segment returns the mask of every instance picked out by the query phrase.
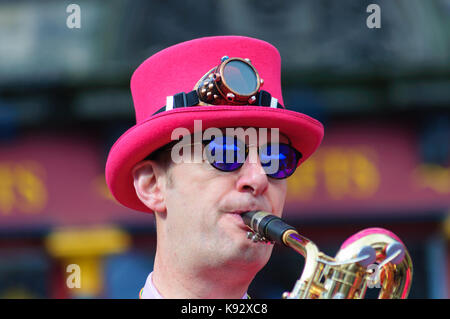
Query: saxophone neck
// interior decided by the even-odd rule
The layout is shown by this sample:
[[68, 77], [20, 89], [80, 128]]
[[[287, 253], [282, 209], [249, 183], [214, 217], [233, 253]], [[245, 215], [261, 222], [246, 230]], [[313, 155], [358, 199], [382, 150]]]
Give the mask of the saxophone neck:
[[305, 259], [305, 265], [300, 279], [296, 283], [291, 293], [285, 293], [282, 298], [291, 299], [309, 299], [313, 297], [318, 297], [322, 292], [322, 288], [316, 284], [316, 278], [320, 275], [323, 265], [320, 261], [325, 256], [321, 253], [316, 245], [311, 241], [305, 237], [301, 236], [296, 230], [287, 230], [283, 236], [283, 243], [287, 246], [293, 249], [302, 255]]

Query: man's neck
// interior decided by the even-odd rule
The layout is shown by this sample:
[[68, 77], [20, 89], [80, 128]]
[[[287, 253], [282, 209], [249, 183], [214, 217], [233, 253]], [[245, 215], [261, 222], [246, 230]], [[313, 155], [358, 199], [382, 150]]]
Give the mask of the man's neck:
[[240, 299], [245, 296], [249, 285], [253, 279], [254, 275], [251, 275], [241, 270], [222, 268], [195, 267], [184, 265], [178, 268], [178, 264], [168, 264], [159, 259], [157, 254], [155, 258], [155, 262], [152, 277], [154, 286], [162, 297], [166, 298], [177, 299]]

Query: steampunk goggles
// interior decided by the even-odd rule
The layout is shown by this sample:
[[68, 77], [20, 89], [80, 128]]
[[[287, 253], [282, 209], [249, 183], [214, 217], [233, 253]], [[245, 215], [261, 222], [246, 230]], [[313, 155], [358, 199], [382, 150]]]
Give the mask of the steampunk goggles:
[[244, 59], [237, 57], [229, 58], [227, 55], [221, 58], [220, 63], [205, 74], [197, 83], [194, 87], [193, 91], [187, 93], [183, 92], [167, 97], [165, 106], [158, 110], [155, 114], [176, 108], [203, 105], [248, 105], [265, 106], [273, 108], [285, 108], [269, 93], [260, 89], [264, 82], [260, 77], [256, 69], [248, 58]]

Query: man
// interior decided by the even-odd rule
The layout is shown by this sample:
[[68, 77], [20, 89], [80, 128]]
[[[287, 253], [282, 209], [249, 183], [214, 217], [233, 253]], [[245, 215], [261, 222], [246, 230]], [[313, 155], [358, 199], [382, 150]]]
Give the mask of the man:
[[273, 246], [249, 240], [246, 235], [248, 230], [240, 215], [246, 211], [263, 210], [281, 217], [287, 190], [286, 179], [318, 148], [323, 136], [323, 126], [317, 121], [303, 114], [289, 110], [283, 105], [280, 78], [281, 61], [278, 51], [271, 45], [261, 40], [236, 36], [204, 37], [167, 48], [147, 59], [134, 73], [131, 80], [131, 87], [136, 113], [137, 124], [125, 133], [112, 147], [106, 166], [106, 177], [109, 188], [118, 201], [129, 208], [155, 214], [157, 234], [157, 246], [153, 271], [149, 276], [140, 294], [140, 298], [246, 298], [248, 287], [258, 271], [262, 269], [270, 257]]

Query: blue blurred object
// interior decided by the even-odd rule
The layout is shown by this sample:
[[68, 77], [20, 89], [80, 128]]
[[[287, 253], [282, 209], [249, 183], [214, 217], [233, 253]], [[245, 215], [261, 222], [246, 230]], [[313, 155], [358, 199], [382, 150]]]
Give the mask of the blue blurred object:
[[30, 249], [19, 249], [15, 250], [9, 249], [8, 250], [2, 249], [0, 252], [0, 299], [18, 299], [45, 298], [49, 298], [49, 290], [47, 284], [50, 278], [50, 260], [40, 250]]
[[140, 290], [144, 285], [148, 275], [153, 269], [153, 257], [137, 252], [129, 252], [119, 255], [115, 255], [107, 258], [105, 262], [105, 288], [104, 297], [110, 299], [138, 299]]
[[443, 299], [447, 298], [448, 294], [446, 283], [448, 282], [446, 276], [447, 276], [446, 253], [445, 254], [446, 246], [446, 239], [439, 235], [435, 235], [428, 239], [426, 243], [426, 261], [427, 265], [426, 269], [428, 278], [428, 294], [429, 298], [434, 299]]
[[446, 166], [450, 164], [450, 117], [445, 115], [430, 116], [425, 122], [421, 132], [420, 141], [420, 147], [422, 160], [426, 163], [431, 163]]
[[0, 100], [0, 139], [1, 141], [13, 139], [17, 134], [19, 121], [18, 113], [17, 109], [10, 105], [5, 103]]

